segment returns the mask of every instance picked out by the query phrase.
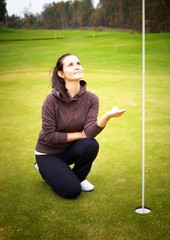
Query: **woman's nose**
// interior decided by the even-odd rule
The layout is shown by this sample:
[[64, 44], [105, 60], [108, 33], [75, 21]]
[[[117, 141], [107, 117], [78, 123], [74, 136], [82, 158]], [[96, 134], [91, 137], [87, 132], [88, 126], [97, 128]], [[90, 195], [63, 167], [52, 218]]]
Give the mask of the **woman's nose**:
[[80, 65], [77, 65], [76, 63], [75, 68], [76, 69], [80, 69]]

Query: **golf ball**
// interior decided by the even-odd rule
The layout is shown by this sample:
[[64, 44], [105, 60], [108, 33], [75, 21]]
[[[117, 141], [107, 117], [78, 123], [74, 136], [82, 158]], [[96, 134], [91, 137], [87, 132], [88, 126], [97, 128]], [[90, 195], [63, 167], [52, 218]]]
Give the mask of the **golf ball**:
[[116, 107], [114, 107], [111, 109], [115, 112], [119, 111], [119, 108], [115, 106]]

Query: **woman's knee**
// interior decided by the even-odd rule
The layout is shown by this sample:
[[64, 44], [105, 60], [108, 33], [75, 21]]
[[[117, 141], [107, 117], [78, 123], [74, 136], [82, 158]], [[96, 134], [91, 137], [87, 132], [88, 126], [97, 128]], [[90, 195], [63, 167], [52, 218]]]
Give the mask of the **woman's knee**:
[[75, 185], [71, 184], [68, 183], [66, 187], [60, 190], [57, 190], [55, 187], [55, 189], [53, 188], [54, 191], [58, 194], [65, 198], [73, 199], [77, 198], [80, 194], [81, 192], [81, 188], [80, 183], [74, 184]]
[[96, 139], [90, 138], [86, 138], [85, 141], [86, 147], [89, 149], [87, 150], [95, 153], [98, 153], [99, 149], [99, 144]]
[[75, 199], [76, 198], [80, 195], [81, 191], [81, 187], [79, 183], [79, 186], [72, 186], [71, 188], [67, 189], [67, 191], [63, 193], [63, 197], [71, 199]]

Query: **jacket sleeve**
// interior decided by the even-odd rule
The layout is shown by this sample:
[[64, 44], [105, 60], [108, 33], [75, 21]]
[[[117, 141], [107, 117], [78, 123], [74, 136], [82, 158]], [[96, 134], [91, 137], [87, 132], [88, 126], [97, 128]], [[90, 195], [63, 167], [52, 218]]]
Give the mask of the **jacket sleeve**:
[[84, 131], [87, 137], [89, 138], [93, 138], [97, 136], [104, 128], [99, 127], [97, 124], [97, 120], [99, 108], [99, 100], [97, 96], [93, 94], [92, 93], [92, 97], [90, 102], [89, 109], [85, 123], [84, 127]]
[[58, 132], [56, 131], [57, 123], [57, 110], [54, 103], [55, 98], [51, 95], [48, 95], [44, 102], [43, 106], [42, 107], [42, 136], [43, 140], [49, 144], [54, 144], [63, 143], [67, 142], [67, 133], [63, 132]]

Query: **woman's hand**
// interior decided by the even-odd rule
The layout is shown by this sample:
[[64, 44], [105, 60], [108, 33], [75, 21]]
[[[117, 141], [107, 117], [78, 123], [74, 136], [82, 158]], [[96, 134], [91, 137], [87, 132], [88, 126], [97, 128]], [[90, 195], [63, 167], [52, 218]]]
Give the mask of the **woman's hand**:
[[97, 125], [102, 128], [104, 128], [109, 120], [110, 118], [117, 117], [121, 116], [125, 111], [126, 113], [126, 109], [121, 110], [117, 107], [113, 107], [112, 110], [103, 115], [97, 122]]
[[87, 138], [87, 137], [84, 131], [80, 132], [67, 133], [67, 142], [71, 142], [77, 140], [85, 138]]
[[86, 138], [87, 138], [87, 137], [84, 131], [82, 131], [81, 133], [80, 131], [80, 135], [79, 139]]
[[126, 109], [120, 109], [117, 107], [113, 107], [111, 111], [108, 112], [108, 116], [111, 118], [114, 117], [118, 117], [122, 115], [122, 114], [126, 112]]

